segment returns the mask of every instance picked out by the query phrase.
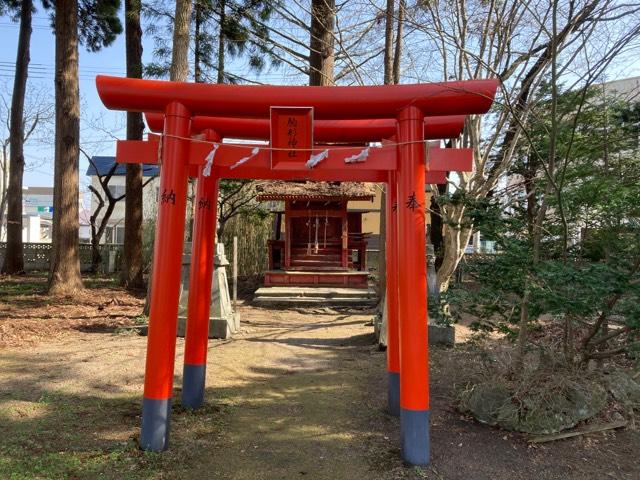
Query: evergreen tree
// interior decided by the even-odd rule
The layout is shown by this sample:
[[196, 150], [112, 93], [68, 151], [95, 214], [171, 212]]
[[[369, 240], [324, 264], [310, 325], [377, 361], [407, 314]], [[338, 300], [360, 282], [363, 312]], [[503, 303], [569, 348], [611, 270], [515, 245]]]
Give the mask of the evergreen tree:
[[[468, 298], [458, 299], [467, 311], [479, 318], [478, 327], [497, 329], [521, 339], [523, 304], [527, 309], [525, 316], [533, 327], [541, 314], [551, 315], [554, 326], [562, 332], [562, 341], [554, 345], [541, 345], [538, 337], [537, 347], [556, 351], [567, 366], [586, 366], [589, 361], [619, 354], [637, 355], [640, 350], [640, 183], [639, 107], [603, 97], [597, 87], [583, 91], [568, 91], [558, 95], [556, 129], [556, 174], [549, 178], [546, 160], [541, 154], [549, 149], [549, 132], [551, 127], [549, 89], [543, 88], [543, 95], [526, 126], [528, 139], [517, 152], [517, 161], [510, 173], [510, 184], [506, 192], [496, 192], [493, 198], [472, 202], [460, 195], [445, 199], [450, 202], [466, 202], [470, 212], [469, 219], [485, 239], [497, 242], [501, 254], [477, 261], [470, 269], [480, 288]], [[610, 318], [616, 319], [615, 329], [609, 329]]]
[[[271, 16], [273, 9], [273, 0], [195, 0], [193, 11], [193, 77], [195, 82], [236, 83], [244, 81], [241, 76], [229, 71], [227, 67], [227, 55], [232, 58], [245, 58], [250, 68], [259, 72], [268, 65], [279, 65], [279, 60], [272, 53], [269, 41], [269, 32], [265, 24]], [[166, 30], [164, 22], [173, 22], [173, 17], [169, 5], [163, 0], [157, 0], [146, 5], [143, 9], [145, 15], [153, 21], [147, 31], [155, 37], [154, 62], [145, 65], [145, 72], [149, 77], [168, 77], [172, 49], [170, 40], [165, 34]]]
[[79, 256], [79, 145], [80, 109], [78, 75], [78, 44], [82, 43], [90, 51], [96, 51], [111, 44], [123, 29], [117, 15], [120, 8], [120, 0], [56, 0], [53, 4], [55, 8], [56, 57], [55, 62], [56, 122], [54, 184], [54, 204], [52, 238], [53, 245], [49, 281], [49, 293], [72, 293], [82, 287]]
[[2, 7], [14, 12], [19, 12], [20, 25], [10, 117], [10, 157], [7, 220], [7, 241], [6, 250], [2, 272], [10, 274], [21, 273], [24, 269], [22, 234], [22, 196], [23, 178], [25, 163], [23, 147], [24, 141], [24, 106], [30, 57], [30, 42], [32, 30], [32, 15], [34, 7], [32, 0], [25, 0], [21, 1], [9, 0], [2, 3]]
[[[127, 164], [126, 169], [124, 256], [122, 272], [122, 282], [127, 289], [137, 290], [144, 287], [143, 272], [143, 187], [142, 165], [137, 164]], [[141, 0], [125, 0], [126, 61], [127, 69], [127, 76], [133, 78], [142, 78], [142, 32], [140, 22]], [[141, 112], [127, 112], [127, 140], [142, 140], [144, 125]]]

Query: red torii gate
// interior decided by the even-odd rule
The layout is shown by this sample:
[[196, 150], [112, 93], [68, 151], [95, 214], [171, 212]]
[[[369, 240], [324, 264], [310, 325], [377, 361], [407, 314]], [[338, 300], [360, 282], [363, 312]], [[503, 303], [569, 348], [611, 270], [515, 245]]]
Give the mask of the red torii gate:
[[[424, 138], [429, 136], [430, 117], [486, 113], [491, 105], [498, 81], [490, 80], [417, 85], [358, 87], [281, 87], [190, 84], [97, 76], [100, 98], [109, 109], [163, 113], [164, 123], [161, 153], [160, 192], [153, 270], [141, 441], [142, 449], [160, 451], [167, 448], [171, 403], [181, 260], [183, 245], [187, 176], [198, 175], [191, 281], [192, 289], [189, 297], [185, 355], [183, 403], [198, 408], [203, 400], [218, 178], [339, 180], [382, 182], [388, 183], [388, 278], [387, 283], [389, 334], [388, 343], [389, 411], [400, 415], [403, 459], [420, 466], [429, 463], [429, 415], [425, 237], [425, 175], [431, 171], [467, 170], [471, 151], [429, 148], [430, 162], [425, 164]], [[343, 158], [361, 153], [362, 146], [317, 145], [305, 151], [312, 155], [326, 150], [329, 156], [309, 170], [303, 165], [271, 165], [270, 146], [221, 144], [220, 129], [230, 136], [234, 128], [244, 129], [246, 137], [240, 132], [233, 137], [264, 139], [271, 105], [290, 107], [307, 106], [314, 108], [316, 140], [331, 142], [358, 142], [379, 141], [396, 133], [396, 138], [370, 150], [365, 162], [346, 165]], [[157, 163], [159, 141], [117, 143], [119, 162]], [[213, 144], [217, 146], [213, 165], [204, 165]], [[249, 161], [240, 165], [238, 161], [254, 148], [258, 149]], [[435, 120], [434, 125], [459, 123], [459, 119]], [[204, 133], [205, 140], [191, 140], [192, 133]], [[151, 124], [163, 118], [147, 114]], [[444, 174], [429, 181], [439, 184]], [[401, 265], [404, 275], [397, 275]]]

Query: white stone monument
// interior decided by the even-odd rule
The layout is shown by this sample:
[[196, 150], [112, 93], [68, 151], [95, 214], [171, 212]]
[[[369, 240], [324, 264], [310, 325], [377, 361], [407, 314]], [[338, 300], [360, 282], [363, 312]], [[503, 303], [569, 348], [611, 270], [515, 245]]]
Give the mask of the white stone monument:
[[[230, 265], [224, 253], [224, 244], [217, 242], [214, 260], [214, 267], [211, 296], [211, 307], [209, 321], [209, 338], [219, 338], [224, 339], [229, 338], [240, 329], [240, 314], [233, 311], [229, 290], [225, 266]], [[178, 318], [178, 336], [183, 337], [185, 333], [188, 302], [190, 268], [191, 256], [191, 244], [186, 242], [183, 256], [181, 290]]]

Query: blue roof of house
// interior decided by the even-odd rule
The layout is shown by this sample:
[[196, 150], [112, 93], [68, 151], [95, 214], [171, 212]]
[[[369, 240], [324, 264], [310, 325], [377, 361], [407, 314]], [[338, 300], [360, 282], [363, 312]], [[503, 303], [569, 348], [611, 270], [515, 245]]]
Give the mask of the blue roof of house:
[[[106, 175], [115, 163], [115, 157], [111, 156], [93, 156], [86, 173], [87, 176], [101, 175]], [[149, 177], [158, 176], [160, 172], [158, 165], [143, 165], [143, 177]], [[118, 164], [114, 173], [114, 176], [124, 176], [126, 173], [126, 164]]]

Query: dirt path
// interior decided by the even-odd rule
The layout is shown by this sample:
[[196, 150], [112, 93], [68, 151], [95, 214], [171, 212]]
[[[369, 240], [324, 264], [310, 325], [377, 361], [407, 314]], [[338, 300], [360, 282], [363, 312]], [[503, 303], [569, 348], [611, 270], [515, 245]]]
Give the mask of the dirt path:
[[[102, 478], [188, 479], [192, 478], [249, 479], [397, 479], [408, 478], [455, 479], [563, 479], [638, 478], [638, 432], [628, 431], [596, 435], [534, 448], [521, 437], [482, 426], [458, 414], [451, 406], [457, 374], [464, 365], [464, 350], [432, 350], [433, 465], [424, 469], [405, 467], [399, 459], [398, 420], [385, 414], [385, 356], [373, 345], [371, 315], [355, 312], [335, 312], [323, 309], [302, 312], [241, 307], [244, 332], [232, 341], [214, 341], [210, 344], [205, 408], [193, 413], [174, 406], [170, 451], [158, 455], [139, 452], [137, 445], [146, 338], [130, 335], [76, 331], [32, 347], [0, 349], [0, 478], [24, 479], [41, 478], [87, 479]], [[182, 354], [176, 360], [176, 387], [181, 384]], [[179, 339], [178, 352], [184, 348]]]
[[[368, 398], [369, 384], [384, 381], [384, 356], [373, 344], [371, 316], [351, 313], [339, 314], [326, 309], [305, 312], [264, 310], [248, 307], [242, 309], [243, 333], [231, 341], [211, 341], [207, 379], [207, 405], [195, 414], [175, 406], [170, 451], [162, 455], [141, 454], [134, 446], [139, 430], [139, 398], [142, 387], [145, 338], [132, 335], [77, 333], [27, 349], [8, 349], [0, 352], [0, 429], [11, 431], [10, 440], [0, 443], [0, 473], [21, 472], [26, 479], [38, 474], [30, 456], [23, 457], [25, 445], [43, 458], [42, 476], [54, 478], [91, 478], [99, 472], [109, 478], [219, 478], [231, 479], [350, 478], [370, 478], [376, 457], [372, 444], [396, 444], [371, 423], [394, 423], [380, 411], [383, 405], [371, 405]], [[181, 384], [182, 353], [176, 359], [176, 388]], [[178, 352], [182, 352], [183, 340], [178, 340]]]
[[201, 465], [200, 472], [213, 474], [223, 478], [246, 479], [287, 479], [305, 476], [309, 478], [367, 478], [370, 466], [367, 460], [367, 444], [361, 440], [373, 434], [363, 429], [363, 423], [374, 413], [362, 403], [368, 389], [362, 387], [371, 381], [371, 363], [381, 364], [383, 357], [372, 345], [370, 317], [361, 315], [331, 314], [321, 311], [299, 314], [292, 312], [245, 309], [243, 320], [248, 330], [243, 338], [222, 348], [212, 350], [212, 365], [219, 365], [218, 372], [209, 370], [208, 378], [214, 386], [211, 393], [228, 412], [225, 439], [217, 445], [209, 459]]

